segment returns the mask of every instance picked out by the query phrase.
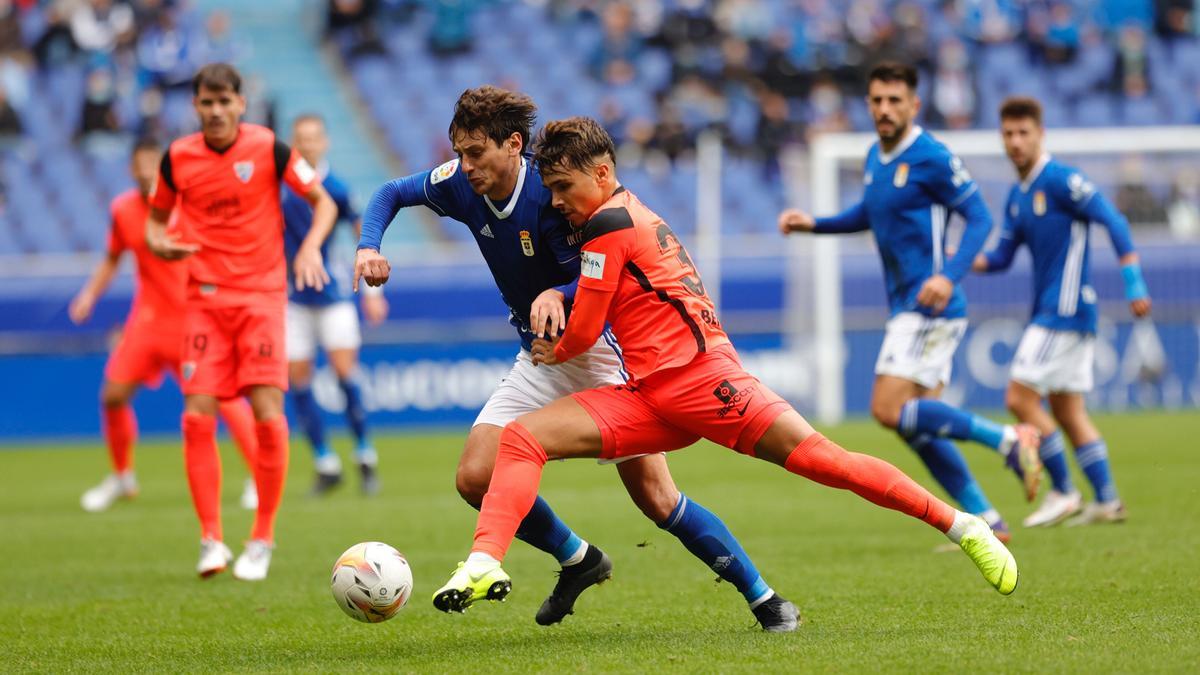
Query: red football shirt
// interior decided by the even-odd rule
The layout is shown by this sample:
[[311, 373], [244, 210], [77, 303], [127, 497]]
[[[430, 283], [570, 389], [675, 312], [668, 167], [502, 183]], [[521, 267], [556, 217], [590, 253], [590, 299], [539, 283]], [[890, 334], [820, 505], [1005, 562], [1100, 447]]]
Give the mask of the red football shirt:
[[188, 299], [210, 306], [238, 306], [286, 301], [286, 271], [280, 191], [284, 182], [300, 195], [308, 194], [319, 181], [316, 171], [265, 127], [241, 123], [235, 143], [220, 152], [208, 146], [200, 132], [173, 141], [164, 157], [150, 205], [167, 212], [178, 203], [184, 240], [202, 247], [189, 258]]
[[730, 342], [716, 316], [715, 308], [686, 249], [664, 221], [624, 188], [619, 188], [582, 227], [581, 274], [570, 320], [555, 353], [559, 361], [565, 361], [591, 347], [608, 321], [622, 348], [628, 372], [641, 379], [659, 370], [685, 365], [701, 353]]
[[[135, 260], [136, 278], [135, 293], [127, 324], [131, 326], [140, 323], [181, 321], [187, 283], [187, 263], [183, 261], [168, 261], [154, 255], [146, 244], [145, 235], [149, 204], [135, 187], [117, 196], [110, 204], [111, 224], [108, 240], [108, 252], [115, 256], [127, 250], [133, 253]], [[177, 229], [176, 219], [172, 218], [167, 229], [173, 232]]]

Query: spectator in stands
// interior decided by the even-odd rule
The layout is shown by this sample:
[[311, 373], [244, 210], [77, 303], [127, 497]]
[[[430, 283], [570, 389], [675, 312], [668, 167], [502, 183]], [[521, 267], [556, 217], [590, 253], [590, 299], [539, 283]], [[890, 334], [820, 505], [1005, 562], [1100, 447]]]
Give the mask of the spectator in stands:
[[165, 10], [158, 12], [154, 22], [143, 30], [137, 40], [137, 60], [141, 70], [139, 79], [144, 86], [161, 87], [165, 89], [183, 89], [190, 90], [190, 83], [197, 64], [189, 59], [190, 35], [178, 25], [174, 12]]
[[764, 175], [771, 180], [777, 179], [780, 173], [779, 158], [784, 147], [789, 144], [796, 142], [799, 138], [798, 126], [791, 117], [788, 99], [775, 92], [764, 91], [760, 99], [760, 115], [755, 134], [755, 155], [764, 162]]
[[99, 67], [89, 71], [86, 80], [86, 92], [81, 119], [80, 133], [85, 136], [97, 133], [111, 133], [119, 130], [119, 125], [114, 108], [116, 97], [116, 91], [113, 72], [107, 68]]
[[1126, 155], [1121, 161], [1118, 171], [1118, 184], [1114, 199], [1117, 210], [1126, 215], [1131, 225], [1150, 224], [1160, 225], [1166, 222], [1166, 210], [1164, 205], [1145, 183], [1145, 160], [1139, 155]]
[[0, 144], [8, 144], [5, 142], [11, 142], [12, 138], [21, 134], [22, 130], [21, 122], [18, 113], [8, 101], [4, 87], [0, 87]]
[[1130, 23], [1121, 27], [1118, 33], [1117, 47], [1113, 73], [1113, 80], [1118, 93], [1128, 98], [1140, 98], [1149, 94], [1152, 88], [1146, 32], [1140, 25]]
[[1049, 19], [1043, 45], [1043, 55], [1046, 62], [1053, 65], [1062, 64], [1073, 62], [1078, 52], [1080, 41], [1079, 19], [1075, 14], [1073, 7], [1066, 2], [1056, 2], [1051, 5]]
[[24, 47], [17, 8], [12, 0], [0, 0], [0, 89], [11, 107], [21, 109], [29, 97], [29, 73], [31, 56]]
[[603, 39], [589, 58], [589, 66], [593, 77], [610, 85], [622, 85], [631, 82], [636, 76], [635, 62], [643, 49], [643, 37], [633, 30], [633, 12], [629, 5], [623, 2], [614, 2], [605, 6], [602, 14], [603, 32]]
[[210, 13], [204, 23], [204, 31], [194, 42], [189, 58], [193, 66], [197, 68], [204, 64], [217, 62], [230, 63], [238, 63], [246, 57], [249, 50], [248, 46], [235, 38], [231, 29], [231, 21], [228, 13], [218, 10]]
[[33, 46], [32, 50], [40, 67], [45, 70], [61, 66], [69, 62], [78, 51], [70, 26], [70, 6], [65, 3], [57, 2], [45, 7], [45, 27]]
[[1195, 169], [1189, 168], [1180, 171], [1175, 177], [1167, 211], [1167, 221], [1173, 235], [1180, 239], [1200, 239], [1200, 174]]
[[1155, 29], [1157, 33], [1165, 38], [1172, 39], [1183, 37], [1196, 37], [1196, 33], [1200, 30], [1200, 25], [1197, 25], [1195, 0], [1155, 0]]
[[377, 34], [374, 18], [378, 15], [380, 0], [329, 0], [326, 25], [326, 38], [343, 41], [342, 46], [352, 59], [367, 54], [382, 54], [386, 51]]
[[444, 56], [468, 53], [473, 49], [473, 35], [471, 27], [471, 18], [478, 0], [429, 0], [434, 16], [433, 24], [429, 38], [429, 45], [432, 52]]
[[70, 17], [71, 34], [77, 46], [84, 51], [108, 53], [119, 45], [131, 44], [135, 34], [134, 12], [129, 5], [115, 0], [88, 0], [76, 6]]
[[966, 129], [971, 127], [974, 121], [976, 109], [976, 95], [973, 81], [969, 68], [969, 59], [965, 45], [957, 38], [947, 38], [938, 49], [937, 67], [932, 84], [932, 110], [934, 118], [950, 129]]

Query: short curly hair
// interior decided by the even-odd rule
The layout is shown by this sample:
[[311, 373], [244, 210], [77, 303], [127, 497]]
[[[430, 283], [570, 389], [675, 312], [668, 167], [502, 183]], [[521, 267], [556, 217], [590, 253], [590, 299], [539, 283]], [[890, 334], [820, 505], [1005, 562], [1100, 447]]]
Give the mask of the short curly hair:
[[549, 122], [540, 130], [534, 143], [534, 160], [542, 172], [557, 170], [559, 168], [586, 170], [607, 159], [615, 163], [616, 151], [612, 138], [600, 123], [590, 117], [573, 117]]
[[448, 135], [452, 142], [456, 131], [461, 131], [469, 135], [481, 132], [499, 146], [514, 133], [520, 134], [523, 150], [529, 147], [529, 141], [537, 114], [537, 107], [528, 95], [492, 86], [486, 85], [464, 91], [457, 100], [451, 122], [448, 129]]

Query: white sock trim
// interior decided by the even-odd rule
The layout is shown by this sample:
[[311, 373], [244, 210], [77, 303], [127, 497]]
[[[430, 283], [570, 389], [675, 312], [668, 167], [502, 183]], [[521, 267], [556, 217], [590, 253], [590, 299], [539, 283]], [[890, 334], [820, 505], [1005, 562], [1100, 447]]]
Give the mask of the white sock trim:
[[566, 560], [561, 563], [562, 568], [578, 564], [582, 562], [586, 554], [589, 547], [588, 543], [584, 540], [581, 539], [581, 544], [578, 548], [575, 553]]
[[945, 533], [948, 539], [956, 544], [960, 544], [963, 537], [972, 521], [976, 517], [961, 511], [956, 510], [953, 522], [949, 530]]
[[769, 586], [766, 591], [759, 597], [749, 603], [749, 607], [752, 611], [769, 599], [776, 593]]

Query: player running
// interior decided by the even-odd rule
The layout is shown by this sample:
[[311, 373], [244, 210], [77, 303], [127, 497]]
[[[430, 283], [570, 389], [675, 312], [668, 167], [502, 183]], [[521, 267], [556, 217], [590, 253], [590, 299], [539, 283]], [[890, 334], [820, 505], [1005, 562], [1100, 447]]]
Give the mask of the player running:
[[[115, 197], [110, 205], [111, 222], [107, 254], [69, 305], [69, 318], [78, 326], [89, 320], [96, 303], [116, 276], [121, 256], [128, 250], [135, 256], [136, 283], [134, 297], [119, 343], [109, 357], [100, 394], [102, 425], [113, 471], [98, 485], [86, 491], [81, 497], [82, 508], [90, 512], [106, 511], [118, 498], [131, 499], [139, 493], [133, 465], [133, 450], [138, 434], [137, 419], [130, 402], [142, 385], [158, 388], [166, 370], [180, 380], [180, 360], [183, 343], [183, 309], [186, 292], [186, 266], [154, 257], [145, 244], [145, 224], [149, 209], [148, 199], [162, 154], [161, 146], [147, 139], [134, 144], [129, 167], [137, 186]], [[221, 401], [218, 406], [252, 474], [257, 444], [250, 407], [243, 398]], [[258, 502], [253, 479], [248, 477], [241, 500], [244, 507], [253, 510]]]
[[[346, 401], [346, 418], [355, 440], [355, 460], [359, 470], [362, 492], [370, 496], [378, 492], [377, 454], [370, 440], [360, 386], [355, 379], [361, 336], [358, 314], [351, 299], [348, 279], [329, 263], [328, 239], [322, 251], [331, 281], [322, 289], [290, 290], [287, 312], [286, 346], [291, 394], [298, 420], [311, 444], [316, 472], [312, 494], [321, 495], [336, 487], [342, 480], [341, 461], [328, 445], [320, 412], [311, 388], [312, 373], [318, 344], [324, 349]], [[315, 114], [303, 114], [294, 119], [292, 130], [292, 144], [302, 158], [315, 168], [323, 186], [337, 205], [339, 223], [353, 224], [357, 237], [360, 226], [359, 215], [352, 205], [348, 188], [330, 169], [325, 157], [330, 145], [323, 119]], [[285, 223], [285, 248], [289, 261], [294, 257], [308, 232], [312, 219], [312, 210], [307, 201], [290, 190], [285, 190], [282, 204]], [[362, 295], [362, 309], [368, 322], [375, 325], [387, 318], [388, 306], [380, 288], [370, 288]]]
[[504, 426], [491, 483], [483, 502], [470, 557], [434, 596], [434, 606], [443, 611], [462, 611], [479, 599], [503, 599], [512, 583], [500, 566], [512, 538], [534, 502], [543, 467], [549, 458], [590, 457], [613, 459], [687, 447], [703, 437], [737, 451], [772, 462], [825, 485], [851, 490], [868, 500], [925, 521], [959, 544], [997, 591], [1009, 595], [1019, 580], [1016, 561], [981, 518], [952, 509], [887, 462], [867, 455], [847, 452], [815, 431], [790, 405], [743, 369], [685, 248], [666, 223], [620, 185], [615, 168], [615, 147], [607, 132], [593, 119], [576, 117], [546, 124], [535, 143], [535, 160], [553, 202], [582, 237], [581, 271], [572, 314], [562, 336], [534, 341], [531, 361], [541, 367], [572, 363], [603, 334], [607, 322], [623, 347], [630, 382], [591, 389], [561, 398]]
[[[459, 493], [471, 506], [479, 509], [492, 477], [502, 428], [515, 419], [569, 393], [626, 381], [620, 348], [609, 330], [597, 331], [575, 361], [560, 366], [535, 368], [530, 350], [537, 335], [556, 334], [565, 323], [579, 274], [579, 243], [570, 226], [550, 204], [550, 196], [526, 151], [536, 113], [534, 102], [525, 95], [487, 86], [465, 91], [457, 103], [449, 132], [458, 159], [426, 172], [389, 182], [375, 194], [365, 213], [356, 272], [370, 284], [385, 283], [391, 268], [378, 251], [384, 230], [401, 207], [423, 205], [469, 226], [508, 307], [521, 344], [513, 369], [488, 399], [471, 430], [459, 462], [456, 482]], [[742, 593], [759, 623], [767, 631], [792, 631], [798, 626], [798, 609], [768, 586], [741, 545], [718, 517], [677, 490], [662, 454], [648, 454], [619, 463], [616, 469], [632, 499], [646, 516], [676, 537], [692, 553]], [[543, 498], [535, 497], [518, 530], [519, 538], [556, 558], [563, 568], [556, 586], [537, 612], [536, 621], [544, 626], [556, 623], [572, 612], [576, 598], [585, 589], [610, 577], [612, 564], [607, 555], [572, 532]]]
[[[228, 64], [204, 65], [193, 78], [193, 102], [202, 131], [173, 141], [163, 158], [151, 200], [145, 235], [149, 249], [157, 255], [171, 260], [189, 257], [183, 366], [185, 406], [182, 422], [187, 475], [202, 534], [198, 573], [205, 578], [225, 569], [233, 555], [223, 542], [220, 514], [220, 464], [215, 445], [215, 415], [218, 400], [246, 394], [254, 411], [258, 450], [255, 475], [260, 500], [250, 538], [232, 570], [236, 579], [259, 580], [266, 578], [272, 553], [275, 516], [282, 497], [288, 459], [288, 426], [283, 411], [283, 393], [287, 386], [287, 367], [284, 349], [284, 319], [287, 278], [279, 191], [285, 183], [313, 204], [313, 225], [293, 261], [296, 288], [321, 287], [328, 281], [320, 250], [336, 219], [336, 206], [322, 187], [314, 169], [267, 128], [239, 121], [246, 108], [238, 72]], [[182, 234], [171, 233], [166, 224], [177, 202], [181, 212]]]
[[[867, 153], [863, 200], [836, 216], [817, 218], [798, 210], [785, 210], [778, 219], [783, 234], [799, 231], [821, 234], [840, 234], [872, 230], [883, 264], [891, 316], [876, 364], [871, 406], [872, 415], [883, 425], [896, 431], [924, 462], [936, 480], [962, 508], [985, 519], [1007, 541], [1009, 529], [983, 493], [957, 447], [948, 438], [973, 440], [998, 451], [1024, 484], [1027, 501], [1035, 498], [1040, 478], [1037, 431], [1029, 425], [1002, 425], [952, 406], [938, 399], [951, 374], [953, 355], [966, 329], [966, 297], [959, 285], [990, 232], [992, 220], [975, 183], [958, 157], [912, 122], [922, 105], [916, 93], [917, 73], [912, 66], [885, 62], [871, 70], [868, 80], [868, 102], [880, 140]], [[967, 221], [957, 254], [945, 259], [945, 228], [952, 210]]]
[[[1043, 149], [1044, 131], [1040, 104], [1033, 98], [1016, 97], [1006, 100], [1000, 109], [1001, 132], [1005, 148], [1020, 180], [1009, 192], [1001, 237], [991, 251], [975, 258], [976, 271], [993, 272], [1009, 269], [1019, 245], [1026, 244], [1032, 254], [1034, 270], [1034, 300], [1032, 316], [1014, 358], [1006, 398], [1009, 410], [1021, 420], [1035, 426], [1042, 434], [1041, 456], [1053, 484], [1039, 508], [1023, 521], [1026, 527], [1051, 526], [1080, 512], [1083, 499], [1070, 480], [1062, 435], [1054, 422], [1066, 430], [1080, 466], [1093, 487], [1095, 500], [1067, 525], [1123, 521], [1127, 515], [1111, 477], [1106, 443], [1088, 416], [1083, 395], [1092, 389], [1097, 308], [1095, 291], [1089, 284], [1089, 224], [1096, 223], [1107, 229], [1118, 256], [1131, 313], [1138, 318], [1149, 315], [1151, 302], [1125, 217], [1076, 169], [1055, 160]], [[1053, 418], [1041, 405], [1048, 396]]]

